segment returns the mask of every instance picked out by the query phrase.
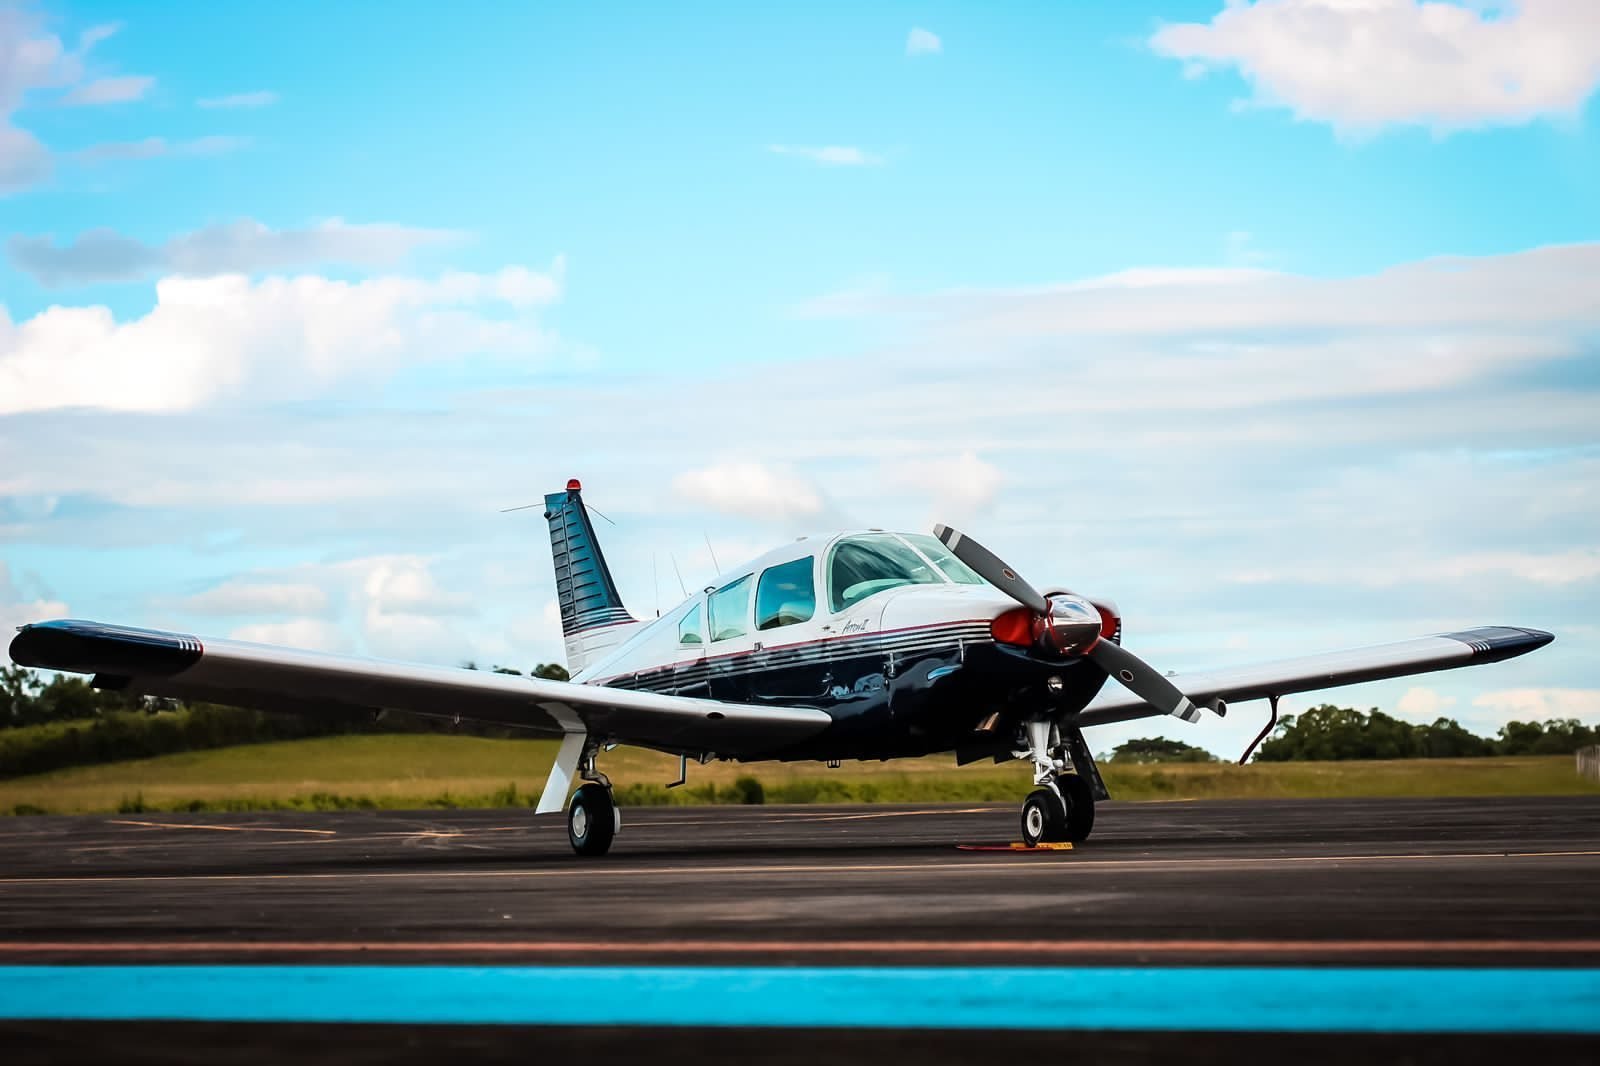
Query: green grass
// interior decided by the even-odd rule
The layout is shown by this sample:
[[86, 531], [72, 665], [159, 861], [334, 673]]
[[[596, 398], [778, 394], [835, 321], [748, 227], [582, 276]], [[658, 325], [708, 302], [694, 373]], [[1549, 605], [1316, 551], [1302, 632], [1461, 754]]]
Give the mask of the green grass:
[[[62, 770], [0, 782], [0, 813], [33, 813], [528, 806], [536, 801], [556, 749], [555, 741], [491, 739], [446, 735], [395, 734], [338, 736], [224, 748]], [[1125, 800], [1270, 797], [1600, 794], [1600, 786], [1577, 776], [1571, 756], [1322, 763], [1107, 765], [1102, 768], [1114, 798]], [[600, 759], [625, 805], [733, 803], [746, 801], [751, 786], [737, 784], [742, 777], [758, 780], [766, 803], [1019, 801], [1029, 788], [1029, 769], [1021, 763], [955, 768], [950, 755], [883, 763], [861, 763], [830, 770], [814, 763], [690, 764], [690, 785], [669, 791], [663, 785], [676, 777], [677, 759], [637, 749], [617, 748]]]

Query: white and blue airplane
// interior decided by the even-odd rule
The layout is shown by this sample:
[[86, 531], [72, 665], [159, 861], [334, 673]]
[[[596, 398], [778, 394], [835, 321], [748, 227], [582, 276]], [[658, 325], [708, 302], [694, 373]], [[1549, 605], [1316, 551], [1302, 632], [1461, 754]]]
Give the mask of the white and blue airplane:
[[1552, 634], [1531, 628], [1487, 627], [1256, 665], [1166, 676], [1121, 646], [1122, 620], [1113, 604], [1052, 587], [1041, 593], [974, 540], [940, 525], [931, 536], [871, 530], [800, 539], [734, 568], [663, 616], [640, 622], [624, 608], [575, 480], [545, 498], [571, 682], [390, 662], [75, 620], [47, 621], [21, 627], [9, 650], [18, 664], [93, 675], [95, 687], [308, 715], [398, 711], [528, 730], [562, 740], [535, 813], [566, 811], [570, 843], [579, 855], [604, 855], [622, 824], [608, 780], [596, 767], [598, 754], [620, 743], [698, 760], [882, 760], [954, 751], [957, 761], [1029, 759], [1036, 786], [1021, 808], [1024, 843], [1083, 842], [1093, 829], [1096, 800], [1109, 798], [1081, 731], [1091, 726], [1170, 714], [1191, 722], [1246, 700], [1270, 700], [1273, 724], [1283, 695], [1508, 659], [1549, 644]]

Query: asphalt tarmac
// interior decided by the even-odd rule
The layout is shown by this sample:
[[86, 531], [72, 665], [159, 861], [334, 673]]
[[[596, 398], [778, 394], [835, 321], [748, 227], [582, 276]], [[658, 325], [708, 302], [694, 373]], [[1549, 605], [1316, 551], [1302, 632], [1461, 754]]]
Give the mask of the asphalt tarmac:
[[[1070, 852], [996, 851], [1017, 838], [1013, 806], [630, 808], [612, 854], [596, 861], [571, 855], [560, 818], [535, 820], [527, 811], [379, 812], [26, 817], [0, 820], [0, 965], [204, 963], [795, 967], [1311, 967], [1588, 968], [1600, 957], [1600, 797], [1102, 804], [1094, 838]], [[1486, 1061], [1514, 1052], [1553, 1061], [1593, 1061], [1600, 1043], [1584, 1035], [1343, 1033], [1335, 1038], [1282, 1033], [944, 1032], [936, 1028], [820, 1030], [350, 1025], [12, 1021], [0, 1023], [8, 1061], [183, 1061], [434, 1061], [446, 1055], [582, 1054], [587, 1060], [860, 1061], [904, 1048], [929, 1061], [964, 1061], [999, 1050], [1132, 1062], [1178, 1054], [1201, 1063], [1252, 1054], [1292, 1054], [1303, 1060]]]

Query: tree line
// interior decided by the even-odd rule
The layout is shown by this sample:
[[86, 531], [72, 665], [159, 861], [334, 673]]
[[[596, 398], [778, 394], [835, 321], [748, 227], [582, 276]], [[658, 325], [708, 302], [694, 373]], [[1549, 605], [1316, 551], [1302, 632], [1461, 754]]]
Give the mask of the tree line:
[[[1261, 761], [1323, 761], [1482, 757], [1501, 755], [1568, 755], [1583, 747], [1600, 744], [1600, 727], [1584, 725], [1579, 719], [1554, 719], [1542, 722], [1513, 721], [1501, 727], [1492, 739], [1474, 734], [1453, 719], [1441, 717], [1428, 724], [1409, 723], [1373, 708], [1366, 712], [1325, 703], [1298, 715], [1285, 715], [1255, 755]], [[1136, 738], [1116, 747], [1108, 761], [1130, 763], [1219, 761], [1203, 748], [1167, 738]]]
[[[242, 744], [362, 732], [445, 732], [454, 729], [447, 720], [400, 713], [385, 714], [380, 726], [369, 714], [303, 716], [267, 713], [243, 708], [145, 697], [112, 690], [96, 690], [83, 677], [44, 674], [13, 665], [0, 667], [0, 779], [70, 767]], [[557, 664], [539, 664], [530, 673], [534, 676], [565, 681], [567, 672]], [[474, 730], [480, 733], [509, 736], [510, 730]], [[496, 673], [521, 674], [517, 669], [496, 666]]]

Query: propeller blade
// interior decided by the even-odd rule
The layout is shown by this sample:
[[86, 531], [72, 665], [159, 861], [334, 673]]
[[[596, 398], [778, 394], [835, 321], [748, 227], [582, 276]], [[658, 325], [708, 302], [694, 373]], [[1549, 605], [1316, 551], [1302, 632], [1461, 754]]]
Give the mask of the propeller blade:
[[1167, 678], [1137, 656], [1110, 640], [1102, 639], [1089, 652], [1089, 658], [1136, 695], [1154, 707], [1188, 722], [1196, 722], [1200, 717], [1200, 709]]
[[1026, 607], [1041, 615], [1048, 614], [1049, 606], [1047, 599], [991, 552], [975, 541], [952, 528], [941, 524], [934, 527], [934, 535], [959, 559], [987, 581]]

